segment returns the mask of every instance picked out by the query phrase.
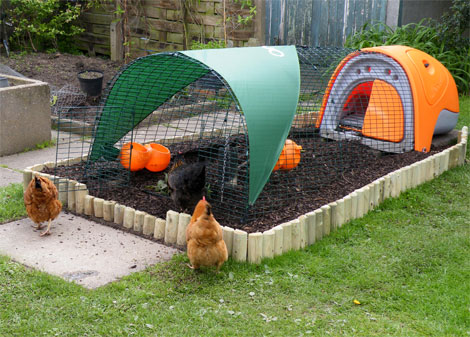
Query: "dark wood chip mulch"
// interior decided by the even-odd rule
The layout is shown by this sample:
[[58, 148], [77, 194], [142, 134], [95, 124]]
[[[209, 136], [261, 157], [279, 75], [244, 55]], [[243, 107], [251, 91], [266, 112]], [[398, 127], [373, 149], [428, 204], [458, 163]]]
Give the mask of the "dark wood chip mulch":
[[[249, 233], [265, 231], [277, 225], [296, 218], [329, 203], [339, 199], [377, 179], [395, 170], [421, 160], [448, 147], [447, 145], [437, 148], [433, 148], [429, 153], [411, 152], [400, 154], [377, 154], [377, 151], [366, 148], [360, 152], [364, 160], [358, 159], [361, 165], [346, 171], [335, 177], [334, 182], [321, 186], [315, 192], [303, 193], [302, 198], [296, 200], [292, 198], [285, 199], [277, 210], [267, 211], [257, 214], [255, 219], [247, 223], [241, 223], [225, 216], [223, 209], [214, 207], [214, 214], [221, 225], [244, 230]], [[164, 173], [155, 173], [145, 170], [132, 173], [129, 187], [100, 190], [92, 190], [90, 194], [106, 200], [113, 200], [119, 203], [164, 219], [168, 210], [172, 209], [178, 211], [169, 197], [161, 195], [148, 193], [149, 186], [156, 185], [159, 179], [164, 179]], [[83, 176], [83, 163], [65, 167], [61, 167], [49, 169], [45, 168], [43, 172], [81, 181]], [[295, 174], [296, 170], [292, 170], [290, 174]]]

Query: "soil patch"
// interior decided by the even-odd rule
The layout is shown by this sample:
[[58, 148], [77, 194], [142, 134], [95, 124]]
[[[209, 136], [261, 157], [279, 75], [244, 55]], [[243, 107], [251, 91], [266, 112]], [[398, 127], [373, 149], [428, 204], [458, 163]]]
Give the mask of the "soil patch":
[[[428, 153], [412, 152], [400, 154], [383, 154], [364, 146], [363, 150], [355, 153], [356, 166], [335, 175], [332, 183], [320, 185], [318, 189], [311, 190], [307, 193], [296, 190], [294, 185], [285, 185], [285, 193], [297, 196], [284, 199], [279, 208], [257, 214], [255, 218], [247, 223], [236, 221], [226, 212], [230, 205], [219, 205], [212, 201], [215, 216], [222, 225], [244, 230], [249, 233], [256, 232], [261, 232], [283, 223], [289, 221], [329, 203], [337, 200], [383, 176], [400, 168], [411, 164], [443, 150], [449, 146], [434, 148]], [[156, 173], [145, 170], [131, 173], [130, 185], [124, 188], [96, 189], [91, 191], [91, 195], [108, 200], [113, 200], [119, 203], [164, 219], [168, 210], [182, 211], [175, 208], [171, 199], [167, 196], [155, 193], [148, 193], [151, 187], [157, 185], [159, 180], [163, 180], [165, 172]], [[84, 164], [77, 164], [72, 166], [47, 169], [43, 172], [80, 181], [88, 185], [92, 182], [83, 178]], [[289, 174], [305, 179], [301, 170], [293, 169]], [[321, 181], [329, 178], [327, 177], [319, 176], [320, 172], [316, 172], [315, 178]], [[264, 189], [269, 189], [270, 181]], [[325, 157], [325, 163], [329, 160]]]
[[[78, 77], [78, 73], [91, 70], [96, 70], [103, 73], [103, 89], [107, 84], [115, 75], [123, 65], [123, 62], [112, 61], [108, 58], [102, 57], [90, 57], [83, 55], [74, 55], [63, 53], [55, 53], [51, 54], [43, 53], [34, 53], [28, 54], [12, 53], [10, 57], [0, 56], [0, 63], [7, 66], [28, 78], [39, 80], [48, 83], [51, 89], [52, 101], [51, 115], [57, 116], [60, 109], [62, 118], [67, 118], [81, 121], [82, 122], [93, 122], [96, 115], [96, 106], [99, 104], [101, 96], [88, 96], [81, 91]], [[64, 107], [73, 107], [73, 109], [64, 109]], [[89, 72], [85, 74], [91, 75], [96, 73]]]
[[80, 87], [77, 76], [79, 72], [87, 70], [98, 70], [102, 72], [104, 76], [103, 81], [103, 86], [112, 78], [121, 67], [123, 63], [112, 61], [108, 58], [96, 57], [88, 57], [84, 55], [74, 55], [62, 53], [55, 53], [51, 54], [41, 53], [22, 54], [18, 53], [12, 53], [10, 57], [0, 56], [0, 63], [4, 64], [16, 71], [29, 78], [46, 82], [50, 85], [52, 89], [58, 89], [68, 85], [78, 88]]

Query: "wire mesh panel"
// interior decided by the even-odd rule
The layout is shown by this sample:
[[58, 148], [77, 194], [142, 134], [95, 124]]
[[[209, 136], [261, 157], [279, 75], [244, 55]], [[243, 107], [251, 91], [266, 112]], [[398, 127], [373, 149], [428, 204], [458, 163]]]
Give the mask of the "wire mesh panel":
[[[143, 190], [147, 193], [160, 196], [165, 204], [171, 196], [172, 201], [171, 208], [181, 211], [192, 212], [196, 199], [205, 194], [209, 200], [214, 201], [215, 212], [225, 213], [229, 216], [240, 218], [246, 209], [248, 188], [248, 143], [244, 116], [234, 95], [227, 83], [214, 71], [193, 60], [179, 54], [160, 54], [159, 57], [147, 57], [130, 64], [119, 73], [107, 88], [103, 101], [103, 110], [97, 121], [89, 162], [112, 160], [119, 157], [118, 153], [123, 144], [130, 142], [141, 144], [159, 144], [167, 147], [171, 154], [171, 160], [167, 168], [160, 172], [150, 172], [146, 169], [130, 173], [131, 183], [140, 181]], [[123, 115], [107, 108], [110, 103], [121, 107], [132, 115], [132, 119], [122, 119]], [[204, 175], [195, 174], [194, 170], [199, 167], [204, 167]], [[121, 122], [122, 129], [112, 123]], [[200, 186], [202, 181], [202, 187], [195, 191], [195, 186]]]
[[[198, 184], [191, 179], [197, 177], [187, 177], [185, 171], [180, 168], [202, 163], [205, 167], [204, 193], [213, 203], [215, 211], [234, 217], [241, 218], [246, 209], [248, 188], [248, 144], [245, 121], [237, 102], [228, 86], [214, 72], [210, 72], [178, 92], [138, 124], [132, 131], [133, 141], [140, 143], [157, 143], [166, 146], [172, 155], [171, 161], [162, 178], [167, 186], [168, 175], [187, 184]], [[149, 188], [148, 192], [167, 196], [171, 195], [171, 191], [154, 185], [155, 189]], [[180, 205], [177, 199], [175, 206], [180, 206], [180, 210], [191, 212], [194, 203]]]
[[[349, 54], [352, 50], [341, 48], [323, 48], [297, 47], [301, 79], [301, 87], [297, 109], [288, 138], [301, 147], [297, 165], [292, 168], [275, 170], [255, 204], [251, 206], [247, 215], [247, 222], [254, 221], [262, 215], [272, 213], [282, 209], [295, 208], [301, 200], [310, 198], [312, 193], [318, 193], [322, 190], [327, 190], [329, 185], [337, 183], [338, 176], [346, 170], [356, 167], [360, 152], [366, 152], [358, 142], [342, 141], [331, 141], [320, 136], [319, 127], [319, 118], [325, 92], [328, 86], [330, 79], [341, 60]], [[287, 159], [294, 161], [295, 155], [291, 152]]]
[[58, 140], [56, 150], [56, 162], [67, 160], [85, 161], [86, 159], [91, 141], [92, 125], [87, 123], [87, 114], [89, 113], [96, 114], [96, 109], [91, 110], [75, 107], [63, 107], [63, 110], [57, 112], [58, 119], [56, 120], [57, 136]]
[[51, 106], [52, 114], [56, 115], [60, 112], [64, 112], [68, 109], [72, 107], [82, 106], [86, 101], [86, 95], [78, 88], [72, 85], [68, 84], [60, 88], [55, 87], [51, 88]]
[[[86, 107], [63, 107], [57, 111], [58, 118], [56, 122], [58, 142], [56, 148], [56, 164], [53, 169], [51, 174], [64, 177], [64, 169], [68, 171], [65, 175], [71, 176], [76, 180], [87, 185], [87, 189], [91, 191], [129, 185], [130, 173], [120, 162], [118, 157], [111, 159], [92, 161], [89, 160], [89, 153], [94, 140], [93, 136], [96, 123], [102, 111], [102, 107], [98, 106], [90, 106]], [[132, 113], [126, 113], [125, 109], [120, 108], [114, 108], [120, 115], [119, 122], [109, 127], [118, 129], [122, 123], [128, 119], [132, 119]], [[127, 135], [115, 144], [117, 150], [121, 148], [124, 143], [132, 139], [132, 135]], [[66, 168], [63, 167], [67, 164]]]

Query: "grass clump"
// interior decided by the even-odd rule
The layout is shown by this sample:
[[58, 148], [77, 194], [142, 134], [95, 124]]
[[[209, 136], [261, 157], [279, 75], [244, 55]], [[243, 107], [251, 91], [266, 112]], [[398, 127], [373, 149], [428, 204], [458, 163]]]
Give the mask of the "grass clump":
[[21, 218], [26, 216], [26, 211], [23, 200], [23, 184], [11, 184], [6, 187], [0, 187], [0, 224], [5, 222], [10, 221]]
[[23, 153], [26, 152], [37, 150], [45, 149], [48, 148], [53, 147], [55, 146], [57, 142], [55, 139], [50, 139], [52, 140], [47, 140], [43, 142], [37, 144], [32, 148], [27, 148], [22, 151]]
[[459, 99], [460, 110], [458, 122], [456, 128], [460, 129], [464, 126], [468, 126], [470, 129], [470, 96], [460, 96]]

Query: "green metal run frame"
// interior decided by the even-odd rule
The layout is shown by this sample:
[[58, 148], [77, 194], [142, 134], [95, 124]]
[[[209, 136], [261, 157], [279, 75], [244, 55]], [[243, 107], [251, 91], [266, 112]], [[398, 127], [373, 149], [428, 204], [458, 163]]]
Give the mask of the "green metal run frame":
[[[119, 150], [113, 145], [171, 97], [191, 83], [208, 73], [210, 69], [201, 64], [178, 53], [162, 53], [140, 58], [131, 63], [118, 74], [114, 78], [108, 93], [104, 98], [103, 109], [99, 117], [89, 160], [95, 161], [99, 159], [112, 160], [118, 156]], [[134, 118], [127, 118], [124, 124], [121, 118], [121, 114], [116, 113], [116, 107], [119, 107]]]
[[[114, 146], [123, 136], [134, 128], [150, 114], [184, 88], [210, 72], [216, 73], [226, 84], [228, 90], [237, 101], [245, 118], [249, 142], [249, 204], [253, 205], [267, 182], [278, 159], [294, 119], [300, 90], [300, 72], [298, 56], [294, 46], [277, 46], [275, 47], [259, 47], [205, 50], [155, 54], [137, 59], [126, 67], [113, 79], [103, 100], [103, 107], [94, 136], [94, 142], [90, 152], [89, 160], [95, 161], [100, 159], [111, 160], [118, 156], [119, 150]], [[116, 107], [120, 107], [124, 112], [133, 116], [123, 123], [116, 111]]]

